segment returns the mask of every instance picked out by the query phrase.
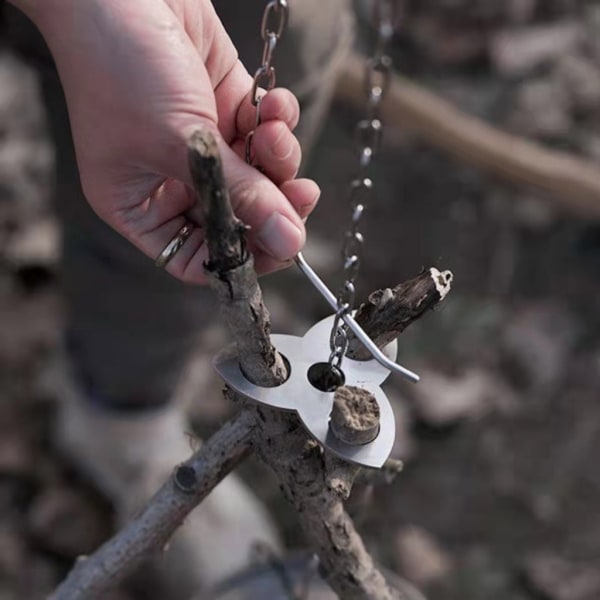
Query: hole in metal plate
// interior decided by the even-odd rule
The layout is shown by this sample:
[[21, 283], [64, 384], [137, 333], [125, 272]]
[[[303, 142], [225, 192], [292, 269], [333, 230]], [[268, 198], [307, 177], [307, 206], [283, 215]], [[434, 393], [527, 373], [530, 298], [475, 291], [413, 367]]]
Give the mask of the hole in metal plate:
[[308, 369], [307, 376], [310, 383], [316, 388], [324, 392], [333, 392], [339, 387], [343, 385], [345, 381], [344, 373], [340, 370], [326, 362], [320, 362], [314, 364]]

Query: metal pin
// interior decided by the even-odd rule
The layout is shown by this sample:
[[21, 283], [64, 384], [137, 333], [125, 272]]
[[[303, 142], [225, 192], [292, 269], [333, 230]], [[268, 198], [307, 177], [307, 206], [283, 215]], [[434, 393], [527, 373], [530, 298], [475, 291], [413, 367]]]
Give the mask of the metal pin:
[[[341, 317], [344, 322], [353, 332], [359, 340], [367, 349], [377, 362], [389, 370], [400, 374], [411, 381], [417, 383], [420, 379], [419, 375], [398, 364], [386, 357], [350, 314], [346, 314]], [[333, 309], [337, 311], [338, 308], [337, 301], [335, 296], [307, 262], [302, 253], [298, 253], [294, 260], [302, 272]]]

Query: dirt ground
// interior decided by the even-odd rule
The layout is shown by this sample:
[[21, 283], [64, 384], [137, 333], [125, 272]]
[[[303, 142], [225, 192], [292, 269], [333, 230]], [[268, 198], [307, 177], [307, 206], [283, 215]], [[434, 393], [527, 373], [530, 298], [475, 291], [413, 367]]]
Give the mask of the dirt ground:
[[[373, 553], [382, 564], [418, 585], [431, 600], [599, 600], [600, 589], [600, 224], [572, 217], [540, 193], [496, 180], [462, 165], [403, 130], [388, 131], [373, 176], [379, 194], [365, 217], [366, 250], [359, 293], [393, 285], [430, 266], [454, 271], [453, 289], [443, 306], [413, 326], [400, 338], [400, 361], [423, 375], [417, 387], [391, 378], [386, 388], [394, 402], [398, 426], [395, 456], [405, 461], [405, 471], [390, 485], [359, 491], [350, 506]], [[48, 383], [60, 345], [63, 322], [57, 266], [59, 259], [59, 226], [51, 215], [52, 154], [33, 72], [5, 48], [0, 55], [0, 596], [1, 600], [43, 598], [62, 577], [75, 557], [91, 551], [112, 530], [113, 518], [109, 504], [56, 455], [50, 428], [57, 403]], [[600, 4], [562, 0], [460, 1], [406, 2], [406, 16], [393, 44], [398, 69], [468, 112], [500, 127], [600, 162]], [[351, 132], [358, 115], [343, 105], [333, 107], [307, 171], [323, 186], [322, 200], [310, 222], [307, 256], [333, 286], [339, 281], [339, 243], [347, 219], [344, 193], [355, 159]], [[301, 334], [328, 311], [320, 299], [296, 271], [290, 271], [263, 279], [275, 331]], [[272, 506], [291, 548], [304, 547], [292, 513], [278, 496], [276, 484], [267, 478], [259, 491]], [[216, 398], [213, 406], [195, 411], [194, 420], [201, 434], [212, 430], [227, 411]], [[121, 600], [152, 596], [123, 590], [113, 596]], [[262, 467], [251, 463], [243, 471], [251, 477]], [[207, 384], [218, 390], [216, 379], [207, 374]]]

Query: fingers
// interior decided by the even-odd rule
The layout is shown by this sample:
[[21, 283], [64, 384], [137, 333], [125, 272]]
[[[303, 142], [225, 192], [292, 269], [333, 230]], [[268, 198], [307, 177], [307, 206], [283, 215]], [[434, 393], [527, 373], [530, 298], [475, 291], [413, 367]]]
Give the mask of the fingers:
[[[265, 166], [265, 174], [246, 164], [243, 158], [243, 136], [255, 126], [255, 109], [247, 99], [238, 102], [237, 111], [224, 110], [219, 101], [219, 130], [211, 120], [190, 112], [180, 113], [171, 121], [164, 140], [154, 146], [161, 149], [150, 169], [168, 178], [180, 181], [179, 188], [171, 184], [163, 186], [159, 192], [130, 210], [123, 227], [116, 227], [154, 260], [178, 233], [186, 220], [185, 214], [193, 205], [194, 199], [188, 192], [193, 186], [187, 166], [186, 147], [190, 135], [199, 128], [210, 130], [216, 137], [234, 212], [249, 228], [248, 243], [255, 256], [257, 269], [261, 274], [283, 268], [303, 247], [306, 235], [303, 221], [313, 209], [319, 196], [318, 186], [310, 180], [294, 180], [300, 162], [301, 154], [298, 142], [291, 132], [298, 119], [298, 103], [292, 94], [284, 90], [272, 90], [261, 103], [261, 117], [265, 120], [254, 134], [253, 148], [257, 162]], [[207, 255], [202, 229], [196, 229], [192, 233], [166, 267], [167, 271], [182, 280], [193, 283], [205, 283], [204, 265]], [[216, 98], [237, 87], [233, 76], [225, 79], [215, 92]], [[225, 126], [227, 115], [235, 114], [235, 121]], [[233, 96], [238, 96], [238, 89], [228, 100], [230, 110]], [[232, 146], [231, 129], [236, 142]]]
[[291, 205], [278, 189], [276, 194], [270, 187], [262, 182], [255, 182], [249, 186], [247, 181], [241, 180], [231, 187], [231, 197], [235, 213], [240, 219], [250, 227], [248, 234], [251, 244], [262, 252], [279, 261], [285, 261], [296, 255], [304, 245], [306, 235], [303, 223]]
[[[251, 228], [250, 236], [264, 252], [279, 260], [285, 260], [295, 256], [305, 242], [305, 232], [302, 220], [281, 190], [267, 177], [254, 168], [246, 164], [213, 129], [217, 142], [233, 208], [237, 216]], [[298, 204], [310, 203], [316, 193], [312, 184], [301, 185], [296, 191]], [[193, 185], [189, 171], [185, 169], [171, 176], [181, 178], [191, 189]], [[189, 129], [186, 133], [184, 144], [197, 126]]]
[[[150, 258], [156, 260], [171, 241], [177, 238], [185, 224], [191, 224], [185, 214], [196, 201], [194, 194], [190, 192], [186, 186], [176, 180], [168, 180], [147, 199], [117, 215], [111, 224]], [[207, 257], [203, 228], [194, 226], [189, 236], [182, 238], [183, 244], [168, 263], [165, 268], [169, 273], [186, 282], [199, 284], [206, 281], [203, 264]]]
[[254, 253], [254, 267], [258, 275], [264, 275], [276, 272], [288, 268], [293, 264], [293, 260], [281, 261], [277, 261], [267, 255], [259, 253]]
[[[276, 120], [284, 122], [290, 130], [294, 130], [298, 123], [300, 114], [300, 110], [298, 102], [295, 96], [289, 90], [282, 88], [275, 88], [264, 95], [261, 100], [260, 109], [260, 113], [262, 122]], [[242, 138], [256, 127], [256, 107], [250, 102], [250, 95], [247, 95], [240, 104], [237, 112], [236, 125], [238, 133]]]
[[[284, 261], [293, 257], [299, 252], [305, 242], [305, 231], [302, 219], [313, 209], [318, 198], [319, 192], [318, 186], [310, 180], [304, 179], [287, 182], [280, 188], [254, 168], [248, 166], [227, 147], [222, 152], [225, 174], [228, 181], [232, 204], [237, 216], [250, 227], [249, 238], [256, 246], [276, 260]], [[304, 214], [298, 213], [298, 207]]]
[[[206, 282], [206, 275], [204, 269], [204, 264], [208, 259], [208, 253], [205, 241], [205, 234], [202, 228], [194, 227], [188, 237], [182, 238], [182, 244], [180, 248], [172, 257], [164, 268], [170, 274], [187, 283], [201, 284]], [[190, 222], [182, 216], [165, 224], [149, 234], [140, 237], [139, 242], [148, 248], [156, 250], [149, 255], [155, 260], [169, 244], [173, 240], [179, 236], [182, 227]]]
[[203, 230], [199, 228], [195, 228], [190, 235], [181, 248], [166, 266], [166, 270], [172, 275], [185, 282], [195, 284], [201, 284], [206, 283], [206, 275], [204, 265], [209, 259], [207, 246], [205, 242], [205, 234]]
[[[281, 121], [268, 121], [260, 125], [253, 134], [251, 147], [252, 163], [260, 167], [269, 178], [277, 184], [293, 179], [297, 174], [301, 160], [301, 151], [299, 143], [286, 124]], [[237, 155], [245, 161], [246, 149], [246, 140], [238, 140], [232, 146]]]
[[172, 179], [168, 179], [144, 200], [117, 212], [115, 216], [115, 225], [118, 229], [126, 231], [129, 237], [144, 235], [154, 231], [162, 225], [169, 222], [182, 215], [192, 207], [195, 201], [194, 196], [183, 183]]
[[[260, 173], [244, 164], [232, 153], [238, 164], [228, 165], [226, 170], [234, 174], [230, 179], [231, 200], [238, 217], [252, 228], [249, 233], [249, 245], [255, 257], [255, 264], [258, 274], [264, 274], [284, 268], [290, 264], [289, 259], [297, 254], [304, 242], [304, 231], [302, 222], [316, 206], [320, 192], [318, 187], [312, 180], [306, 179], [287, 181], [278, 189]], [[184, 184], [169, 179], [147, 199], [131, 209], [112, 224], [154, 261], [172, 240], [176, 239], [184, 225], [191, 223], [185, 214], [197, 200]], [[204, 264], [208, 258], [204, 230], [200, 227], [195, 227], [165, 268], [168, 272], [182, 281], [197, 284], [206, 283]]]
[[321, 192], [319, 187], [313, 180], [307, 179], [296, 179], [283, 183], [279, 188], [304, 222], [317, 205]]
[[[206, 279], [203, 266], [208, 259], [208, 253], [201, 230], [198, 230], [197, 240], [193, 239], [194, 233], [168, 267], [169, 272], [183, 280], [195, 283], [203, 283]], [[281, 190], [303, 221], [316, 206], [320, 193], [320, 189], [312, 180], [306, 179], [288, 181], [282, 186]], [[256, 239], [250, 236], [249, 246], [255, 258], [255, 269], [259, 275], [271, 273], [286, 268], [292, 264], [292, 260], [281, 260], [274, 258], [269, 254], [265, 253], [261, 245], [256, 243]]]
[[239, 140], [233, 143], [233, 148], [240, 157], [245, 158], [246, 147], [245, 140], [247, 135], [253, 130], [252, 147], [253, 164], [260, 166], [268, 177], [278, 184], [295, 177], [299, 169], [301, 158], [301, 149], [298, 141], [291, 131], [296, 127], [299, 117], [299, 106], [296, 97], [288, 90], [281, 88], [276, 88], [265, 94], [261, 99], [260, 110], [261, 124], [256, 128], [256, 107], [251, 104], [249, 95], [242, 101], [238, 109], [236, 123]]

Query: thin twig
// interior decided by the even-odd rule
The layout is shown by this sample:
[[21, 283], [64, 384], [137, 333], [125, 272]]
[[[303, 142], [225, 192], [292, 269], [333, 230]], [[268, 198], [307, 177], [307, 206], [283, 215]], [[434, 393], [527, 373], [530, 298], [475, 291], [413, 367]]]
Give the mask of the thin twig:
[[[600, 219], [600, 172], [596, 165], [585, 159], [565, 152], [554, 151], [533, 142], [497, 129], [477, 118], [467, 114], [413, 82], [398, 75], [394, 75], [387, 93], [382, 102], [382, 116], [388, 123], [417, 132], [429, 143], [448, 152], [467, 164], [484, 169], [501, 178], [516, 183], [535, 187], [543, 191], [568, 213], [591, 219]], [[362, 107], [364, 100], [364, 59], [352, 55], [346, 62], [339, 78], [336, 91], [336, 98]]]
[[170, 538], [186, 517], [208, 494], [221, 480], [251, 453], [253, 433], [255, 422], [251, 415], [243, 411], [221, 427], [189, 460], [176, 467], [172, 478], [167, 481], [152, 498], [142, 512], [112, 538], [106, 542], [89, 557], [80, 557], [67, 577], [51, 596], [49, 600], [90, 600], [102, 597], [123, 579], [134, 571], [137, 566], [150, 557], [161, 552]]

